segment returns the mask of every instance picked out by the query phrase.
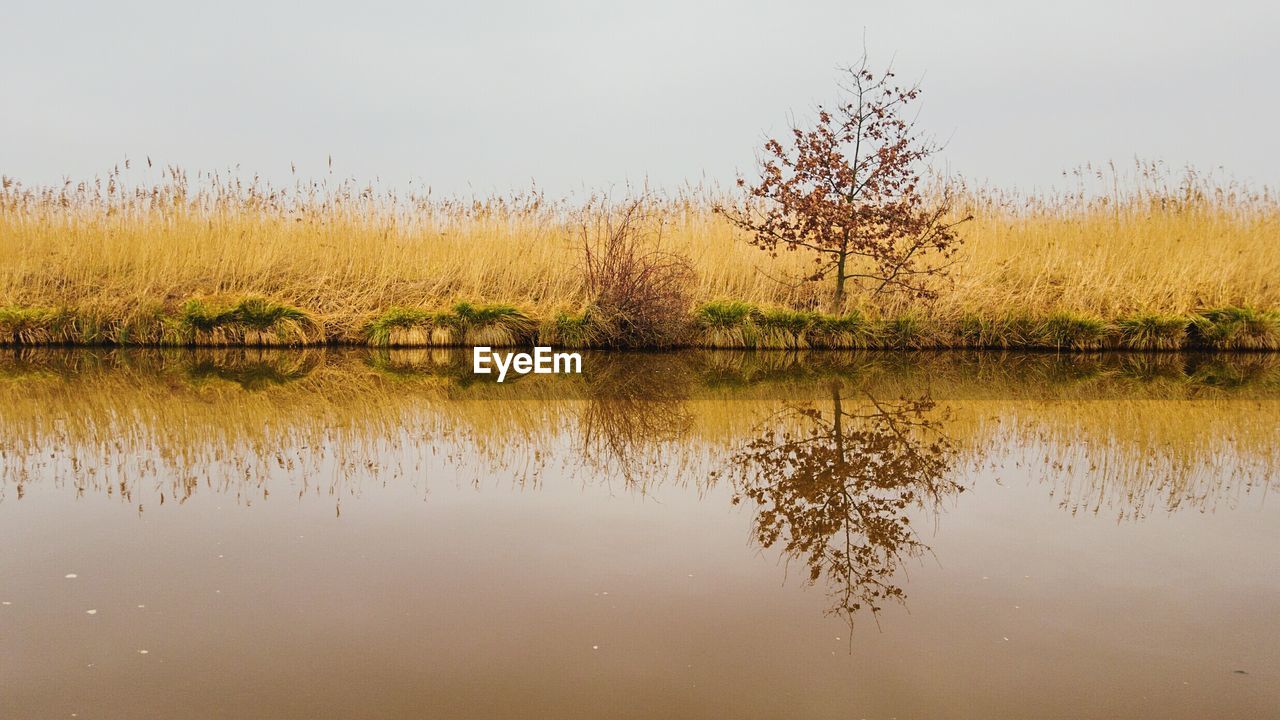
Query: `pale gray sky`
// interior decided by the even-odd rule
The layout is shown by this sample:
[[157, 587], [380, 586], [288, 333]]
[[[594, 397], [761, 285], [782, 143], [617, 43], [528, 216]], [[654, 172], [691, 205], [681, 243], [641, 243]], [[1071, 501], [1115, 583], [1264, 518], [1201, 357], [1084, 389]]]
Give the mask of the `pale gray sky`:
[[832, 96], [835, 67], [857, 59], [865, 31], [872, 60], [895, 58], [900, 75], [924, 82], [920, 125], [949, 144], [943, 161], [953, 172], [1023, 189], [1055, 183], [1062, 170], [1090, 161], [1129, 162], [1134, 156], [1225, 169], [1239, 179], [1280, 186], [1280, 40], [1280, 4], [1272, 2], [990, 2], [693, 2], [274, 2], [270, 0], [82, 2], [0, 0], [0, 172], [32, 183], [98, 174], [127, 157], [205, 169], [240, 168], [286, 182], [292, 161], [307, 175], [321, 175], [332, 153], [335, 173], [399, 186], [429, 184], [443, 192], [482, 192], [527, 187], [532, 179], [556, 194], [644, 180], [663, 187], [704, 178], [725, 183], [749, 168], [763, 134], [783, 130], [788, 117]]

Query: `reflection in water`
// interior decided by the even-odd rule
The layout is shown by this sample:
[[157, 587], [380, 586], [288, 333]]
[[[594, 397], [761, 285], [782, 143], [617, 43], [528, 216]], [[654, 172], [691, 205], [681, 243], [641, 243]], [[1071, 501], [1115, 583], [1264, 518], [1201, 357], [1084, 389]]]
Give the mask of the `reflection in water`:
[[300, 380], [308, 376], [323, 361], [319, 353], [309, 352], [277, 355], [272, 357], [262, 357], [260, 353], [233, 348], [231, 358], [239, 360], [230, 362], [227, 355], [217, 356], [197, 355], [185, 369], [191, 385], [199, 387], [216, 380], [235, 383], [247, 391], [258, 391]]
[[141, 512], [213, 491], [250, 505], [277, 494], [340, 503], [389, 480], [429, 491], [428, 467], [444, 466], [477, 487], [505, 478], [518, 488], [536, 488], [550, 463], [588, 483], [620, 482], [621, 490], [645, 494], [663, 484], [707, 490], [727, 477], [736, 502], [754, 508], [754, 541], [805, 565], [809, 580], [830, 586], [834, 612], [846, 616], [905, 597], [896, 580], [906, 560], [929, 552], [912, 525], [960, 492], [963, 471], [1011, 454], [1068, 512], [1138, 519], [1156, 511], [1213, 510], [1272, 483], [1280, 463], [1280, 363], [1272, 356], [887, 354], [878, 353], [699, 353], [587, 355], [582, 376], [525, 376], [500, 385], [470, 374], [465, 353], [433, 349], [404, 351], [17, 351], [0, 361], [0, 501], [21, 500], [34, 482], [118, 497]]
[[684, 453], [664, 453], [665, 446], [685, 439], [689, 436], [694, 418], [688, 406], [692, 383], [690, 372], [680, 372], [679, 361], [675, 360], [670, 367], [651, 364], [631, 365], [625, 355], [601, 358], [587, 370], [587, 401], [579, 415], [582, 457], [602, 477], [619, 475], [628, 487], [644, 490], [649, 477], [661, 471], [669, 463], [681, 463], [685, 458]]
[[852, 626], [855, 613], [865, 607], [878, 614], [884, 600], [905, 600], [904, 590], [893, 580], [905, 558], [916, 558], [929, 551], [912, 525], [909, 511], [914, 508], [937, 510], [944, 498], [964, 490], [950, 475], [956, 451], [951, 441], [936, 431], [940, 421], [930, 417], [936, 404], [927, 398], [880, 401], [867, 394], [860, 410], [848, 407], [840, 381], [832, 381], [830, 411], [807, 405], [788, 404], [782, 412], [786, 420], [766, 424], [761, 435], [731, 457], [735, 505], [746, 500], [756, 506], [755, 539], [766, 549], [780, 544], [787, 555], [806, 564], [811, 584], [825, 577], [835, 603], [830, 612], [844, 615]]
[[[1169, 717], [1271, 717], [1279, 701], [1274, 619], [1280, 612], [1275, 503], [1268, 500], [1280, 461], [1280, 356], [699, 353], [590, 355], [580, 377], [525, 376], [500, 385], [470, 375], [465, 353], [446, 351], [18, 351], [0, 359], [0, 717], [148, 717], [160, 706], [172, 717], [421, 717], [424, 708], [446, 717]], [[870, 615], [885, 632], [845, 630]], [[892, 612], [910, 595], [911, 619]], [[787, 584], [778, 561], [803, 577]]]
[[1185, 508], [1211, 509], [1265, 485], [1280, 465], [1280, 359], [1272, 355], [1005, 355], [958, 353], [695, 353], [588, 355], [582, 377], [527, 376], [501, 385], [471, 375], [465, 353], [440, 349], [372, 352], [225, 350], [23, 350], [0, 357], [0, 494], [40, 477], [86, 491], [109, 491], [141, 504], [155, 504], [159, 489], [172, 501], [206, 487], [248, 498], [261, 495], [269, 477], [283, 475], [300, 493], [357, 494], [362, 477], [419, 480], [425, 454], [444, 454], [478, 481], [506, 471], [522, 486], [553, 458], [595, 480], [622, 477], [634, 487], [701, 478], [787, 403], [827, 400], [830, 381], [877, 398], [930, 397], [951, 411], [944, 430], [957, 447], [958, 465], [982, 464], [993, 448], [1018, 448], [1022, 463], [1072, 512], [1132, 518]]

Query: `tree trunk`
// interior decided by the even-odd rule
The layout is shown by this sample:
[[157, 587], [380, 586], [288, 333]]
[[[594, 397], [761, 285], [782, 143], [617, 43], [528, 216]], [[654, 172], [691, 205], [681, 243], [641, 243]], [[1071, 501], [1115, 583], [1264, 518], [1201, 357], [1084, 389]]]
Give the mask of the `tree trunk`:
[[841, 386], [840, 381], [833, 381], [830, 388], [832, 397], [833, 409], [833, 430], [835, 437], [835, 441], [837, 460], [840, 467], [843, 467], [845, 458], [843, 430], [843, 414], [842, 409]]
[[838, 254], [836, 287], [832, 305], [832, 313], [838, 315], [841, 313], [844, 304], [846, 272], [847, 249], [841, 248]]

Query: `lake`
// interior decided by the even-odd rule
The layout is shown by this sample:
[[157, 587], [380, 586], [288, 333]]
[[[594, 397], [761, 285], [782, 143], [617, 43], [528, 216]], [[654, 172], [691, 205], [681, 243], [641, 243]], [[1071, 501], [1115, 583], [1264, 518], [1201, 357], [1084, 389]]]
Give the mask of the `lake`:
[[174, 350], [44, 349], [5, 352], [0, 371], [0, 718], [494, 718], [1280, 718], [1280, 355], [895, 353], [584, 353], [582, 375], [477, 378], [465, 352], [442, 350]]

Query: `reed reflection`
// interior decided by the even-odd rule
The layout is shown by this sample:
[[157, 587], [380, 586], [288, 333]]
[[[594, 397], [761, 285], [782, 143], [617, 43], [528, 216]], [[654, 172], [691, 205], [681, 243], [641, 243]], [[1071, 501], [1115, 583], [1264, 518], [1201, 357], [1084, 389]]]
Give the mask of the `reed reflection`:
[[695, 419], [688, 405], [693, 386], [693, 374], [684, 359], [667, 356], [599, 357], [586, 374], [586, 400], [578, 419], [582, 458], [603, 478], [620, 475], [627, 488], [644, 491], [650, 478], [663, 467], [682, 461], [688, 454], [678, 450], [668, 453], [660, 452], [664, 445], [687, 438]]
[[911, 520], [913, 511], [937, 512], [944, 500], [965, 490], [951, 475], [957, 452], [953, 442], [939, 431], [944, 414], [928, 396], [882, 401], [865, 392], [852, 399], [840, 381], [830, 382], [830, 407], [823, 408], [808, 404], [788, 404], [758, 435], [730, 458], [735, 503], [755, 507], [753, 538], [764, 548], [780, 547], [788, 557], [806, 565], [809, 583], [827, 582], [832, 601], [828, 612], [844, 616], [851, 626], [858, 611], [879, 612], [887, 601], [905, 601], [905, 592], [896, 579], [906, 561], [931, 552]]
[[805, 401], [826, 408], [832, 382], [841, 383], [843, 397], [944, 399], [951, 412], [945, 431], [965, 463], [1031, 477], [1068, 511], [1136, 519], [1158, 513], [1225, 508], [1274, 486], [1280, 461], [1280, 355], [881, 353], [737, 353], [733, 352], [593, 353], [585, 359], [583, 376], [523, 376], [500, 385], [471, 374], [466, 352], [439, 348], [410, 350], [114, 349], [26, 349], [0, 354], [0, 498], [22, 496], [34, 481], [112, 495], [142, 507], [210, 491], [251, 499], [273, 490], [357, 494], [362, 483], [411, 482], [426, 487], [441, 474], [439, 456], [454, 476], [466, 471], [478, 486], [511, 478], [518, 487], [531, 487], [549, 469], [602, 485], [621, 479], [628, 492], [701, 481], [749, 438], [764, 416]]

